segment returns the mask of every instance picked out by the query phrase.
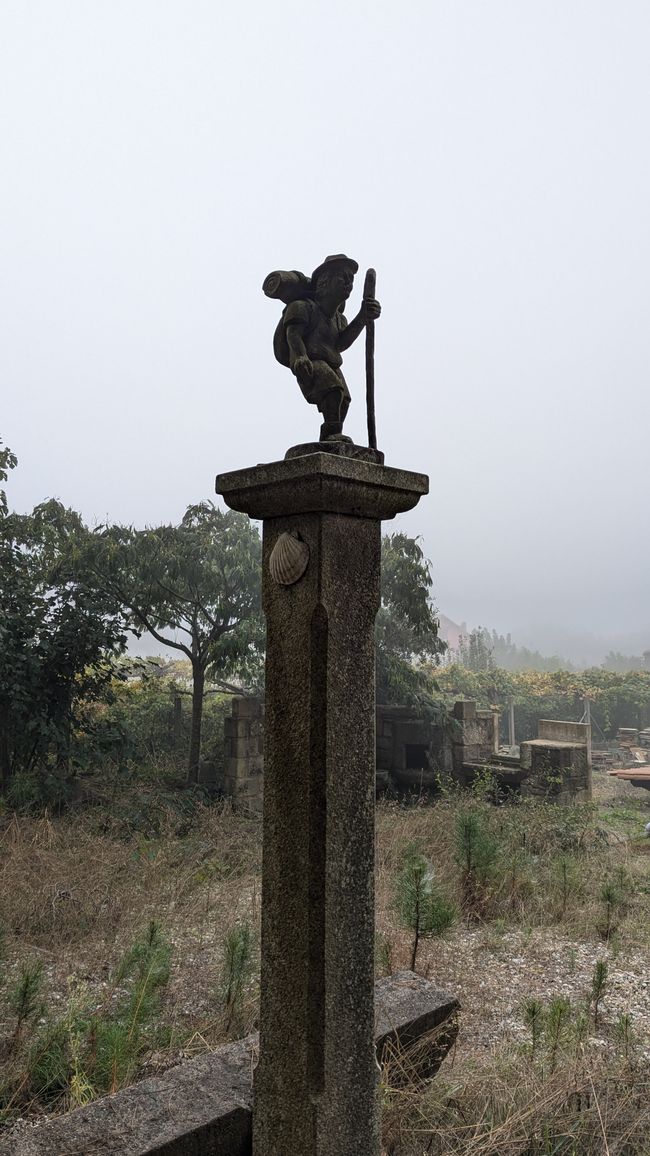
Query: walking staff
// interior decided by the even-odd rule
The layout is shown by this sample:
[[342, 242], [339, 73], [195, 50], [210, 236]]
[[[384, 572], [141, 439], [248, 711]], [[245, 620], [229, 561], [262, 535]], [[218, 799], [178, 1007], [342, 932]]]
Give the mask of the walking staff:
[[[366, 323], [366, 342], [365, 349], [367, 420], [368, 430], [368, 444], [371, 449], [377, 449], [376, 426], [375, 419], [374, 370], [375, 329], [374, 320], [369, 319]], [[364, 300], [375, 298], [376, 280], [376, 272], [373, 268], [369, 268], [366, 274], [363, 293]]]

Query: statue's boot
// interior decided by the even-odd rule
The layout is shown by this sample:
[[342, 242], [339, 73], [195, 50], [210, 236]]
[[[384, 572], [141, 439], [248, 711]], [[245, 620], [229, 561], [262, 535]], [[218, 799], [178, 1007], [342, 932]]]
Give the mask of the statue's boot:
[[321, 425], [319, 441], [340, 441], [352, 443], [352, 439], [342, 433], [343, 424], [340, 420], [339, 422], [325, 422]]

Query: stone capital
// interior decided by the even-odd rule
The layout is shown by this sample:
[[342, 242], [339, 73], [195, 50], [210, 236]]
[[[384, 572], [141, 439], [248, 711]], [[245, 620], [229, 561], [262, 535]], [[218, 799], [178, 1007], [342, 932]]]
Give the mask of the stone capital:
[[423, 474], [385, 466], [377, 463], [317, 452], [217, 475], [216, 490], [230, 508], [248, 514], [251, 518], [262, 519], [312, 513], [335, 513], [378, 520], [389, 519], [414, 507], [429, 488], [428, 477]]

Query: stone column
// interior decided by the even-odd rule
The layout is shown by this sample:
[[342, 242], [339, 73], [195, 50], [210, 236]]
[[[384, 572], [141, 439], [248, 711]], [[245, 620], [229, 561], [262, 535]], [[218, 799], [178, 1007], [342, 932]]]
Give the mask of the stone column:
[[[263, 601], [267, 624], [260, 1055], [254, 1083], [253, 1156], [378, 1156], [377, 1071], [374, 1050], [374, 827], [375, 759], [374, 624], [380, 596], [380, 521], [412, 507], [428, 489], [427, 477], [351, 457], [344, 452], [313, 452], [219, 477], [216, 488], [230, 507], [263, 520]], [[298, 555], [294, 569], [279, 552]], [[291, 585], [280, 581], [297, 575], [306, 560], [306, 568]]]
[[263, 746], [263, 705], [260, 699], [236, 696], [232, 699], [232, 715], [224, 720], [224, 732], [226, 764], [223, 780], [224, 795], [232, 800], [233, 808], [262, 813], [264, 755]]

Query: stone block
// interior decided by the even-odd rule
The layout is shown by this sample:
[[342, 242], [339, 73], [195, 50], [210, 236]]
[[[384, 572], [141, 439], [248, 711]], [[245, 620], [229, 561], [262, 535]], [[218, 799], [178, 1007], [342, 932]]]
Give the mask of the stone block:
[[458, 1016], [460, 1005], [457, 999], [440, 989], [423, 977], [409, 971], [403, 971], [375, 982], [375, 1030], [377, 1057], [383, 1069], [383, 1079], [391, 1084], [428, 1080], [435, 1075], [458, 1034]]
[[589, 724], [560, 720], [538, 720], [538, 738], [551, 741], [559, 741], [573, 743], [583, 743], [587, 745], [590, 733], [590, 728]]
[[236, 754], [238, 759], [247, 758], [258, 756], [263, 754], [263, 739], [261, 735], [256, 737], [241, 738], [236, 740]]
[[521, 783], [521, 796], [544, 797], [551, 801], [560, 802], [589, 799], [591, 795], [591, 771], [587, 745], [583, 743], [572, 743], [559, 740], [547, 740], [537, 739], [524, 741], [520, 746], [520, 760], [524, 776]]
[[317, 452], [286, 460], [278, 461], [219, 475], [216, 480], [216, 490], [231, 508], [244, 512], [254, 519], [270, 519], [304, 513], [336, 512], [345, 515], [374, 519], [388, 519], [413, 508], [430, 487], [426, 475], [358, 460], [342, 458]]
[[252, 718], [258, 716], [262, 713], [262, 705], [259, 699], [253, 697], [243, 696], [234, 696], [232, 702], [232, 716], [237, 719], [246, 718]]
[[248, 717], [241, 718], [227, 717], [224, 721], [224, 734], [228, 737], [237, 740], [248, 739], [253, 731], [253, 727], [257, 725], [256, 721]]
[[216, 764], [212, 761], [207, 760], [201, 762], [199, 766], [198, 782], [203, 785], [214, 785], [217, 781], [217, 771]]
[[251, 1036], [171, 1069], [160, 1076], [147, 1079], [32, 1130], [0, 1142], [0, 1156], [129, 1156], [218, 1156], [251, 1156], [251, 1098], [252, 1074], [257, 1037]]
[[229, 757], [227, 764], [227, 773], [228, 777], [235, 779], [242, 777], [247, 777], [250, 772], [251, 767], [256, 760], [251, 757]]
[[482, 747], [477, 743], [470, 744], [463, 744], [460, 748], [462, 752], [462, 759], [463, 763], [477, 763], [481, 761]]
[[459, 700], [454, 704], [453, 711], [454, 717], [459, 720], [473, 720], [476, 716], [476, 703], [472, 700]]

